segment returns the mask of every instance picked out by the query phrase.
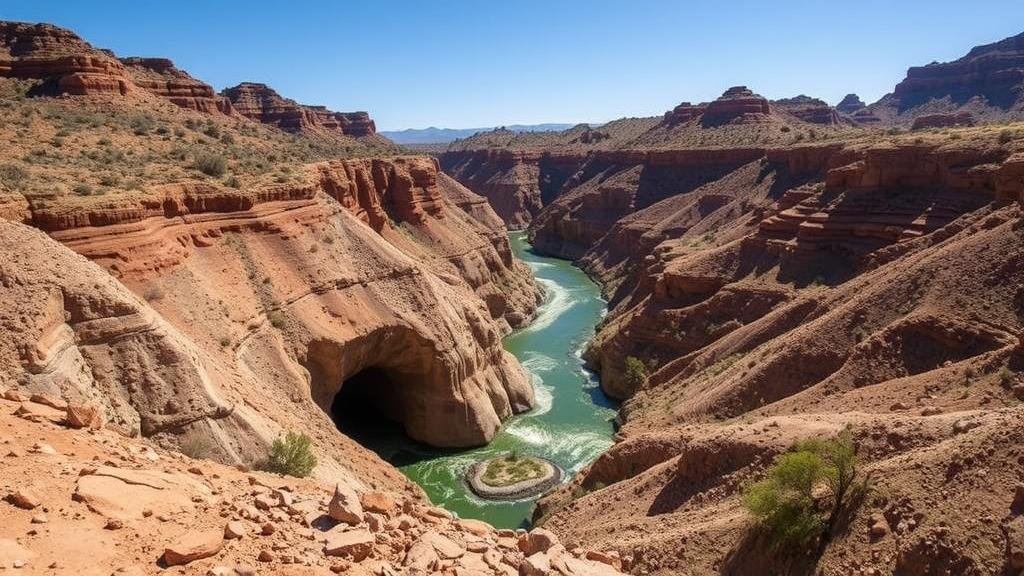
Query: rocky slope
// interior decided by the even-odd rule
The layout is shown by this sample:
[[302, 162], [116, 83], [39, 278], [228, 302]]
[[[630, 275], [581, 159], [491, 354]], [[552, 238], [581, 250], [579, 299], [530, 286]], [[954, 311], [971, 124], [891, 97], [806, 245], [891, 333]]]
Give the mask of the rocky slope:
[[[1010, 574], [1019, 567], [1020, 521], [1011, 505], [1020, 476], [1018, 439], [1024, 383], [1018, 373], [1024, 368], [1021, 248], [1021, 205], [1024, 186], [1019, 139], [1001, 146], [996, 128], [963, 128], [955, 138], [864, 138], [847, 143], [774, 149], [721, 175], [685, 172], [699, 181], [613, 222], [583, 254], [579, 262], [605, 285], [612, 309], [586, 353], [608, 394], [625, 400], [617, 444], [567, 486], [544, 499], [535, 517], [568, 541], [599, 543], [634, 556], [637, 573], [745, 574], [768, 565], [778, 573], [871, 574]], [[819, 557], [787, 557], [772, 552], [753, 536], [738, 496], [743, 484], [757, 477], [771, 458], [801, 437], [830, 435], [851, 424], [875, 489]], [[650, 373], [641, 383], [623, 376], [626, 356], [643, 359]], [[582, 198], [606, 196], [613, 178], [604, 178], [602, 191], [579, 189]], [[548, 233], [542, 212], [533, 234]], [[635, 194], [634, 183], [617, 179], [618, 186]]]
[[0, 400], [0, 451], [5, 473], [0, 478], [0, 570], [17, 574], [140, 575], [174, 573], [237, 576], [261, 574], [298, 575], [464, 574], [506, 576], [541, 571], [563, 575], [614, 576], [623, 563], [616, 553], [561, 545], [557, 537], [544, 530], [497, 530], [482, 521], [459, 519], [408, 494], [369, 488], [337, 478], [331, 484], [245, 471], [206, 460], [194, 460], [104, 428], [98, 419], [91, 430], [75, 417], [85, 407], [42, 395], [31, 398], [7, 389]]

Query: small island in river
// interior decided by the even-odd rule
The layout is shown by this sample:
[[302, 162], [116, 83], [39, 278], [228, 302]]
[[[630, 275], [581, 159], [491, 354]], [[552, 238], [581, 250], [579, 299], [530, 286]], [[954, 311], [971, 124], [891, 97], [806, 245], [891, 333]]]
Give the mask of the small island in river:
[[516, 500], [531, 497], [542, 493], [561, 481], [562, 471], [558, 466], [545, 458], [523, 455], [517, 452], [512, 452], [506, 455], [481, 461], [470, 466], [466, 472], [466, 482], [475, 494], [485, 499], [506, 500]]

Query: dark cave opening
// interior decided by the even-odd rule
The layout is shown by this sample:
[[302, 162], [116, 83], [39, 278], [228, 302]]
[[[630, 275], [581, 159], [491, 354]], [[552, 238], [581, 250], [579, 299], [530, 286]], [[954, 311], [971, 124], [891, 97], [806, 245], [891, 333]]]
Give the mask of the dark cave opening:
[[377, 366], [370, 366], [344, 380], [340, 389], [331, 402], [329, 414], [339, 431], [393, 464], [398, 465], [419, 460], [422, 456], [411, 449], [419, 444], [407, 435], [401, 417], [401, 376]]
[[330, 415], [340, 431], [362, 443], [362, 437], [383, 430], [402, 427], [395, 414], [395, 406], [388, 406], [388, 401], [394, 403], [397, 399], [393, 394], [395, 383], [391, 374], [375, 365], [362, 370], [346, 379], [332, 401], [330, 409]]

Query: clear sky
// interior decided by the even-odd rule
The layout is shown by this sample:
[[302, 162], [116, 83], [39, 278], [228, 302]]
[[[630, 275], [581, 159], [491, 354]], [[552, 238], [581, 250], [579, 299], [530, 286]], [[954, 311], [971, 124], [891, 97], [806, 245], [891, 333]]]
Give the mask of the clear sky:
[[908, 66], [958, 58], [972, 47], [1024, 32], [1024, 1], [957, 0], [747, 1], [621, 0], [386, 0], [285, 2], [196, 0], [151, 1], [1, 0], [0, 19], [52, 22], [72, 29], [96, 46], [113, 49], [118, 55], [163, 56], [218, 89], [248, 80], [269, 83], [285, 96], [342, 111], [369, 110], [381, 130], [433, 126], [458, 128], [541, 122], [600, 122], [624, 116], [659, 115], [682, 100], [709, 101], [731, 85], [745, 84], [771, 99], [806, 93], [834, 103], [848, 92], [858, 92], [867, 103], [876, 100], [902, 78]]

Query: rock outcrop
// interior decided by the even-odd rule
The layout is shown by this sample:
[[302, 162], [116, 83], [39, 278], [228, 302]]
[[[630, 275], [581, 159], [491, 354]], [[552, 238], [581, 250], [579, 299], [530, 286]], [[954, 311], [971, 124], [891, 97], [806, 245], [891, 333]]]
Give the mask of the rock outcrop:
[[931, 114], [919, 116], [914, 119], [911, 130], [915, 130], [933, 128], [946, 128], [960, 126], [975, 126], [975, 120], [971, 112], [955, 112], [957, 113], [939, 114]]
[[487, 198], [494, 210], [511, 230], [525, 229], [543, 207], [561, 193], [562, 187], [584, 162], [584, 158], [573, 154], [553, 154], [484, 149], [478, 150], [444, 152], [439, 155], [439, 162], [445, 172], [473, 191]]
[[359, 137], [372, 135], [376, 133], [375, 125], [366, 112], [341, 113], [331, 111], [322, 106], [305, 106], [283, 97], [265, 84], [245, 82], [226, 89], [222, 93], [242, 116], [258, 122], [275, 126], [283, 130], [294, 133], [313, 132], [335, 133]]
[[745, 86], [736, 86], [728, 89], [717, 99], [708, 104], [701, 121], [704, 126], [715, 126], [732, 123], [758, 122], [771, 113], [769, 102], [763, 97], [755, 93]]
[[796, 97], [774, 101], [770, 104], [806, 122], [814, 124], [831, 125], [840, 123], [841, 119], [837, 111], [822, 100], [804, 95], [800, 95]]
[[32, 24], [0, 20], [0, 77], [44, 80], [43, 90], [52, 93], [65, 93], [75, 95], [125, 95], [131, 90], [132, 84], [120, 62], [108, 53], [96, 49], [70, 31], [50, 24]]
[[910, 68], [905, 79], [898, 84], [892, 92], [870, 106], [872, 112], [884, 120], [892, 122], [908, 122], [921, 115], [965, 111], [980, 119], [991, 120], [1021, 117], [1024, 113], [1024, 33], [990, 44], [976, 47], [963, 57], [951, 62], [935, 63]]
[[707, 103], [697, 104], [693, 104], [689, 102], [682, 102], [670, 111], [665, 114], [664, 122], [670, 126], [686, 123], [700, 117], [707, 109]]
[[857, 94], [852, 93], [846, 95], [834, 108], [840, 113], [849, 116], [866, 107], [866, 105]]
[[149, 58], [131, 57], [120, 59], [134, 85], [168, 100], [181, 107], [209, 114], [233, 115], [234, 111], [230, 101], [226, 98], [215, 93], [212, 87], [192, 77], [186, 72], [175, 67], [171, 60], [163, 58]]
[[[1014, 149], [999, 148], [996, 130], [967, 146], [954, 139], [920, 143], [911, 135], [894, 142], [807, 145], [765, 150], [764, 156], [716, 174], [700, 174], [700, 181], [641, 209], [629, 208], [590, 245], [574, 255], [590, 274], [603, 282], [611, 310], [584, 356], [600, 374], [604, 391], [626, 400], [619, 415], [619, 443], [568, 484], [542, 500], [534, 516], [563, 538], [600, 543], [636, 558], [635, 571], [768, 572], [772, 556], [747, 539], [739, 487], [758, 477], [765, 463], [799, 438], [828, 436], [851, 424], [873, 481], [896, 493], [878, 508], [866, 504], [827, 548], [818, 569], [842, 573], [857, 565], [886, 573], [914, 566], [978, 566], [976, 573], [997, 572], [1013, 557], [999, 521], [979, 531], [975, 518], [1005, 516], [1015, 492], [981, 487], [964, 472], [964, 459], [983, 460], [986, 473], [1008, 487], [1016, 473], [1014, 375], [1019, 368], [1020, 267], [1006, 264], [1020, 260], [1021, 192], [1024, 188]], [[628, 356], [643, 359], [649, 372], [643, 379], [626, 378], [623, 367]], [[932, 530], [947, 530], [956, 541], [943, 548], [925, 545]], [[534, 234], [560, 238], [543, 213], [535, 221]], [[599, 186], [635, 186], [604, 173]], [[998, 542], [989, 552], [979, 552], [971, 543]], [[873, 554], [880, 546], [894, 551], [890, 556]]]

